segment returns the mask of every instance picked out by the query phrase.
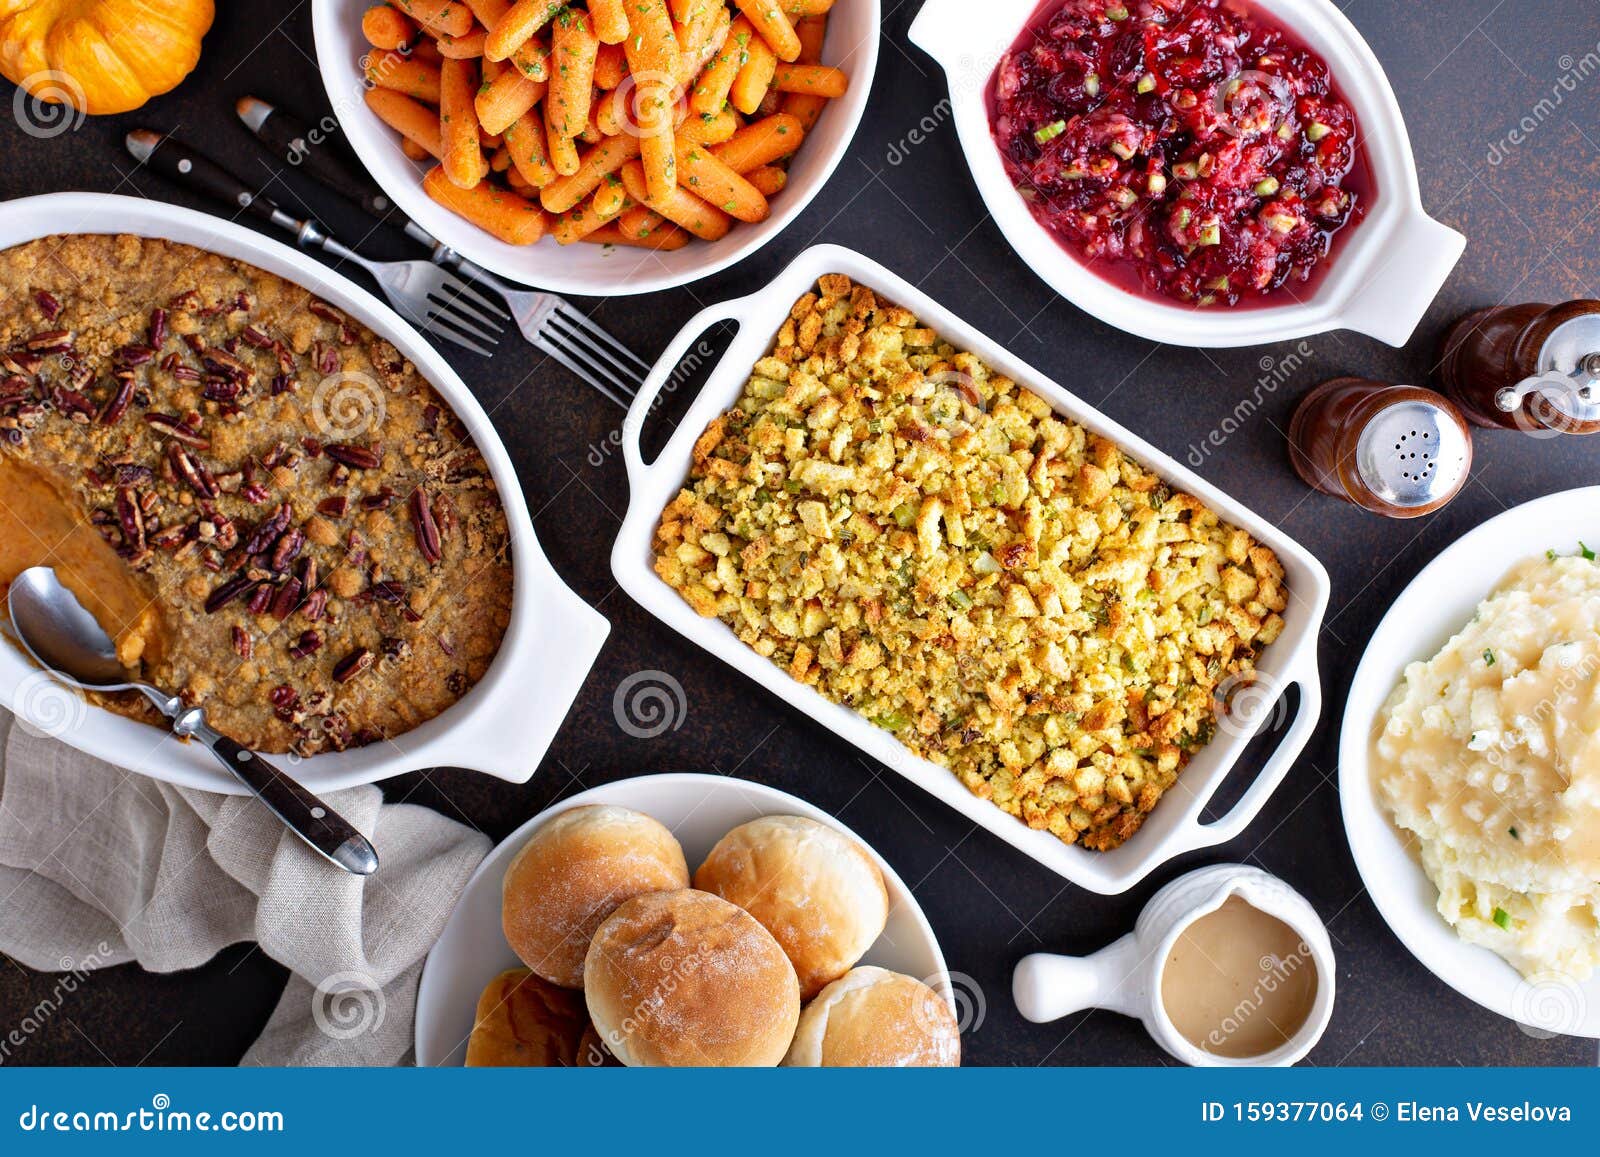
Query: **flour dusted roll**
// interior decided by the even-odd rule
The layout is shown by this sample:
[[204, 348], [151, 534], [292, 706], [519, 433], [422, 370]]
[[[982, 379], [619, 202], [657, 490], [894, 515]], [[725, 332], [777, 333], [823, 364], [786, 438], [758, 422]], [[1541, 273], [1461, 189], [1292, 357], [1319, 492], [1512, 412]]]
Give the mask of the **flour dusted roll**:
[[777, 939], [796, 969], [803, 999], [809, 1000], [830, 982], [845, 974], [876, 941], [887, 923], [888, 897], [882, 875], [872, 857], [853, 840], [829, 825], [799, 816], [766, 816], [736, 827], [721, 839], [695, 874], [694, 887], [713, 893], [747, 910]]
[[799, 986], [793, 967], [772, 935], [744, 910], [707, 892], [688, 890], [639, 896], [621, 905], [595, 932], [584, 966], [584, 991], [589, 1011], [600, 1037], [616, 1057], [628, 1066], [774, 1066], [782, 1060], [794, 1036], [800, 1008]]
[[573, 989], [582, 986], [584, 959], [594, 930], [624, 901], [642, 894], [687, 888], [689, 871], [680, 845], [667, 828], [644, 813], [613, 805], [589, 805], [566, 810], [541, 825], [508, 867], [503, 886], [503, 926], [507, 942], [529, 968], [550, 982]]
[[804, 1011], [784, 1065], [812, 1067], [957, 1067], [960, 1062], [960, 1029], [947, 1002], [925, 984], [911, 977], [872, 966], [861, 966], [828, 985]]
[[581, 1038], [588, 1024], [581, 994], [551, 984], [522, 967], [505, 971], [488, 984], [479, 1000], [474, 1025], [464, 1057], [467, 1067], [521, 1066], [526, 1067], [577, 1066]]

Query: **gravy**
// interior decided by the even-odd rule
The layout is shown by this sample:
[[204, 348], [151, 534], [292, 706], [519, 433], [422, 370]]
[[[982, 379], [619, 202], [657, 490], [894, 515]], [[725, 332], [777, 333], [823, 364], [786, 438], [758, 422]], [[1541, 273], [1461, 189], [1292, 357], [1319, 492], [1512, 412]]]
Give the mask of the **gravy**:
[[0, 454], [0, 595], [22, 571], [40, 565], [49, 565], [115, 641], [119, 659], [131, 668], [156, 653], [158, 614], [152, 598], [141, 587], [128, 565], [41, 471]]
[[1162, 969], [1161, 1001], [1176, 1030], [1195, 1047], [1218, 1056], [1240, 1059], [1265, 1055], [1291, 1040], [1308, 1020], [1318, 991], [1317, 964], [1297, 933], [1284, 922], [1232, 895], [1217, 909], [1199, 918], [1181, 932]]

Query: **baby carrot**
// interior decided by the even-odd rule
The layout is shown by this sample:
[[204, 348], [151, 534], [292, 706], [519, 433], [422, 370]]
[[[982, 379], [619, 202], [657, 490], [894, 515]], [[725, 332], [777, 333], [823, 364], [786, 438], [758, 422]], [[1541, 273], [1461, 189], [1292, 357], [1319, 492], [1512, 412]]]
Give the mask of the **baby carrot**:
[[646, 184], [644, 169], [640, 162], [633, 161], [624, 166], [622, 175], [629, 196], [705, 240], [715, 241], [726, 235], [730, 228], [732, 219], [725, 213], [677, 185], [664, 196], [655, 195]]
[[795, 30], [787, 16], [770, 0], [736, 0], [740, 10], [749, 20], [777, 58], [787, 62], [795, 61], [800, 51], [800, 42]]
[[466, 35], [474, 26], [474, 18], [471, 10], [457, 0], [397, 0], [398, 5], [413, 18], [431, 31], [457, 37]]
[[848, 76], [840, 69], [819, 65], [797, 64], [779, 64], [776, 68], [772, 85], [777, 92], [811, 95], [827, 98], [837, 98], [844, 95], [848, 86]]
[[440, 165], [429, 171], [424, 180], [425, 191], [435, 201], [489, 232], [499, 239], [513, 245], [528, 245], [539, 240], [546, 228], [545, 215], [538, 205], [514, 193], [484, 183], [470, 189], [461, 188], [448, 178]]
[[770, 198], [782, 190], [787, 184], [787, 173], [785, 169], [766, 164], [744, 174], [745, 179], [766, 197]]
[[759, 35], [751, 38], [746, 50], [746, 59], [735, 78], [729, 93], [730, 101], [739, 112], [749, 115], [756, 113], [767, 93], [777, 65], [777, 60], [770, 46]]
[[373, 113], [391, 127], [435, 158], [443, 158], [443, 149], [440, 118], [438, 112], [394, 90], [383, 88], [371, 88], [364, 93], [364, 100]]
[[609, 223], [584, 237], [583, 241], [601, 244], [660, 250], [674, 250], [682, 248], [690, 239], [689, 233], [671, 224], [665, 224], [641, 237], [634, 237], [627, 234], [615, 223]]
[[586, 13], [578, 9], [564, 8], [552, 23], [551, 74], [546, 99], [550, 106], [549, 118], [562, 136], [577, 137], [588, 123], [595, 65], [599, 43], [592, 30]]
[[402, 13], [384, 3], [365, 10], [362, 19], [362, 31], [369, 44], [376, 48], [390, 50], [400, 49], [411, 43], [418, 33], [417, 25]]
[[504, 132], [514, 171], [522, 177], [530, 187], [536, 190], [554, 182], [559, 177], [553, 167], [547, 150], [544, 120], [539, 110], [531, 109], [506, 128]]
[[495, 25], [486, 41], [485, 54], [494, 59], [505, 59], [553, 18], [565, 6], [560, 0], [517, 0]]
[[741, 174], [794, 153], [806, 134], [796, 118], [786, 113], [779, 113], [743, 127], [724, 143], [712, 147], [711, 152], [734, 171]]
[[369, 85], [392, 89], [428, 104], [437, 105], [440, 100], [440, 69], [436, 66], [390, 51], [376, 50], [366, 55], [365, 77]]
[[593, 22], [595, 34], [603, 44], [620, 44], [628, 38], [629, 24], [625, 9], [624, 0], [589, 0], [589, 12]]
[[748, 59], [750, 42], [757, 37], [753, 27], [745, 17], [741, 16], [732, 23], [728, 37], [695, 83], [690, 95], [690, 105], [693, 112], [710, 115], [721, 111], [728, 99], [730, 88]]
[[576, 171], [542, 188], [540, 199], [544, 208], [553, 213], [563, 213], [571, 209], [600, 186], [607, 176], [615, 173], [640, 154], [640, 139], [627, 133], [608, 137], [588, 150], [583, 156]]
[[763, 220], [771, 213], [766, 199], [753, 185], [703, 148], [690, 147], [679, 150], [678, 159], [683, 185], [692, 192], [739, 220], [753, 223]]
[[441, 68], [440, 118], [444, 149], [442, 166], [449, 179], [461, 188], [473, 188], [486, 176], [488, 169], [483, 155], [479, 124], [474, 102], [474, 94], [478, 86], [478, 68], [473, 61], [446, 60]]

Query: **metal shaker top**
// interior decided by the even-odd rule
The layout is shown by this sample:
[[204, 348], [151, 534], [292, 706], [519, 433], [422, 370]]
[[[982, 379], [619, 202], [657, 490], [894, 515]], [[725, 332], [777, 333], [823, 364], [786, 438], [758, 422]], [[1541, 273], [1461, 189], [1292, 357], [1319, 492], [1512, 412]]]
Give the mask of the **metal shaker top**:
[[1359, 477], [1377, 497], [1399, 508], [1423, 507], [1454, 495], [1465, 482], [1470, 460], [1470, 445], [1455, 417], [1435, 402], [1410, 398], [1381, 409], [1364, 427], [1357, 442], [1355, 464]]

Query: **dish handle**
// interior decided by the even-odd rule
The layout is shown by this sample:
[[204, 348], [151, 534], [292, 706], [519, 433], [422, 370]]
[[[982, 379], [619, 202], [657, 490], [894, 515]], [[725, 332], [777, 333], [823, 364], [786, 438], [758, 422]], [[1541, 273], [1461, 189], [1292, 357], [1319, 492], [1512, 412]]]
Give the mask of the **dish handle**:
[[970, 23], [973, 17], [968, 0], [926, 0], [914, 19], [907, 33], [909, 40], [946, 68], [963, 52], [971, 52], [972, 34]]
[[[624, 419], [621, 430], [622, 449], [631, 490], [636, 490], [643, 484], [650, 466], [643, 461], [640, 441], [644, 424], [659, 404], [662, 391], [688, 363], [687, 355], [693, 343], [719, 322], [732, 321], [744, 324], [752, 298], [745, 297], [709, 306], [693, 317], [670, 342], [641, 385]], [[702, 358], [689, 368], [690, 372], [704, 362]]]
[[1227, 842], [1241, 833], [1256, 817], [1308, 743], [1321, 715], [1321, 689], [1316, 663], [1313, 657], [1302, 669], [1292, 672], [1283, 679], [1281, 693], [1268, 709], [1270, 715], [1292, 687], [1298, 686], [1300, 694], [1299, 708], [1286, 733], [1244, 794], [1223, 817], [1203, 824], [1196, 818], [1186, 831], [1180, 829], [1172, 856]]
[[1340, 325], [1398, 348], [1405, 345], [1463, 253], [1467, 241], [1463, 235], [1428, 216], [1418, 205], [1400, 217], [1376, 251], [1380, 256], [1340, 312]]

